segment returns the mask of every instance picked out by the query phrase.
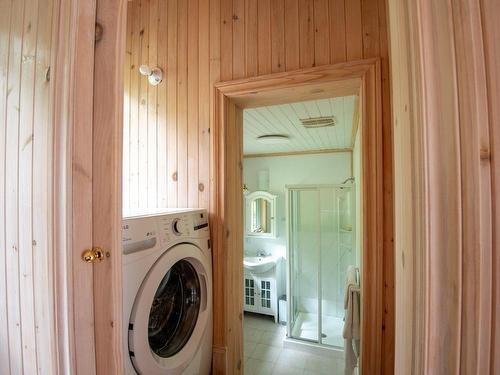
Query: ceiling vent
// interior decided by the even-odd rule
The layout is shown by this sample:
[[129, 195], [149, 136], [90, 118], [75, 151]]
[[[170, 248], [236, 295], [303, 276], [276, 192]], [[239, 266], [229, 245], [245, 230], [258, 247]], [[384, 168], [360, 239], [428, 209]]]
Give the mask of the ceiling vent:
[[333, 116], [326, 116], [324, 117], [318, 117], [312, 118], [300, 119], [301, 122], [304, 127], [310, 129], [315, 128], [328, 127], [335, 126], [336, 124], [336, 118]]

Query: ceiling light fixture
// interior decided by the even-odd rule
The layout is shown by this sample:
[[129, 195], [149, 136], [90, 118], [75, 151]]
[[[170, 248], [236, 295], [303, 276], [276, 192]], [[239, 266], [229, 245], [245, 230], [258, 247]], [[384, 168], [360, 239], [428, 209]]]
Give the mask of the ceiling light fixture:
[[268, 135], [264, 135], [257, 137], [257, 139], [260, 143], [267, 144], [280, 144], [289, 142], [290, 139], [288, 135], [280, 134], [270, 134]]

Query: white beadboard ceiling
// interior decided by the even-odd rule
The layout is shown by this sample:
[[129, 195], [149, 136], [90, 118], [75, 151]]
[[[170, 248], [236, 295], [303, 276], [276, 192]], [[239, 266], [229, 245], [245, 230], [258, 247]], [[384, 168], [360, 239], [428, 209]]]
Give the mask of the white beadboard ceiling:
[[[244, 110], [244, 155], [254, 154], [281, 153], [320, 150], [350, 148], [352, 144], [352, 135], [353, 119], [356, 96], [348, 96], [334, 98], [255, 108]], [[334, 115], [336, 119], [336, 125], [332, 127], [325, 127], [313, 129], [306, 129], [302, 124], [300, 119], [330, 116]], [[257, 137], [270, 134], [284, 134], [289, 136], [290, 141], [283, 144], [264, 144], [258, 141]]]

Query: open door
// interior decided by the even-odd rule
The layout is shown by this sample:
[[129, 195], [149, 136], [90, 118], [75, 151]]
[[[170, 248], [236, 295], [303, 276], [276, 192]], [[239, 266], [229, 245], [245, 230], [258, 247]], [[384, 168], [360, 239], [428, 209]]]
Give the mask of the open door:
[[61, 373], [100, 374], [122, 374], [122, 333], [121, 252], [121, 144], [124, 49], [126, 0], [112, 0], [93, 2], [81, 0], [74, 2], [62, 2], [57, 13], [58, 23], [55, 33], [56, 52], [53, 61], [53, 76], [55, 95], [54, 111], [55, 131], [55, 184], [54, 189], [56, 226], [55, 237], [57, 260], [55, 281], [58, 294], [56, 305], [58, 317], [57, 332], [59, 359], [58, 367]]
[[96, 18], [96, 31], [101, 34], [96, 38], [94, 65], [94, 78], [92, 168], [92, 210], [93, 246], [101, 247], [105, 253], [105, 261], [94, 263], [93, 275], [94, 321], [96, 370], [97, 374], [123, 374], [122, 347], [122, 289], [121, 274], [122, 270], [121, 245], [121, 210], [122, 204], [121, 191], [123, 99], [123, 72], [125, 53], [126, 19], [126, 0], [97, 1]]

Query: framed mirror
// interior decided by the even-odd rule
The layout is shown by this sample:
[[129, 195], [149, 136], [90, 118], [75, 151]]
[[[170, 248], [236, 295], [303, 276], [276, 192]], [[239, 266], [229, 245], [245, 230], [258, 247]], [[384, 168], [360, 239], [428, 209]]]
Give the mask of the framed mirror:
[[255, 191], [245, 196], [246, 204], [246, 235], [259, 237], [274, 238], [276, 237], [276, 196], [265, 191]]

